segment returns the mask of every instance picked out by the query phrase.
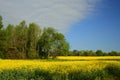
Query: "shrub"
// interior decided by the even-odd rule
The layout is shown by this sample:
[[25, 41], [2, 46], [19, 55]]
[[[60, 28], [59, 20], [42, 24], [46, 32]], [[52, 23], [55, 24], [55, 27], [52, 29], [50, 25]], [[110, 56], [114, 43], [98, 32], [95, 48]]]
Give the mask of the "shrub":
[[109, 76], [113, 76], [115, 79], [116, 80], [120, 80], [120, 66], [111, 64], [109, 66], [108, 64], [105, 68], [106, 73], [107, 72]]

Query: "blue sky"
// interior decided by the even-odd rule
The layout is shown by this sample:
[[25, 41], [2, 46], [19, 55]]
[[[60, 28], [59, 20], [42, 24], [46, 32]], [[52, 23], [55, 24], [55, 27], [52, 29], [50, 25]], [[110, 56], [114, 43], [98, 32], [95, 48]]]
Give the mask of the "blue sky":
[[19, 23], [23, 20], [26, 20], [27, 23], [34, 22], [40, 25], [41, 28], [46, 27], [53, 27], [57, 29], [60, 32], [64, 33], [68, 42], [70, 43], [71, 50], [75, 49], [80, 50], [95, 50], [100, 49], [104, 51], [110, 51], [114, 50], [116, 51], [120, 51], [120, 36], [119, 38], [120, 32], [120, 8], [119, 3], [120, 5], [120, 0], [0, 0], [0, 15], [2, 15], [4, 24], [4, 26], [6, 26], [10, 23], [15, 25]]
[[73, 25], [71, 26], [74, 26], [70, 29], [69, 33], [66, 34], [67, 38], [67, 39], [71, 44], [71, 49], [86, 50], [95, 50], [100, 49], [104, 51], [111, 51], [115, 50], [116, 51], [120, 51], [120, 7], [119, 3], [120, 5], [120, 0], [106, 0], [102, 1], [98, 6], [97, 5], [93, 13], [83, 20], [81, 21], [79, 21]]

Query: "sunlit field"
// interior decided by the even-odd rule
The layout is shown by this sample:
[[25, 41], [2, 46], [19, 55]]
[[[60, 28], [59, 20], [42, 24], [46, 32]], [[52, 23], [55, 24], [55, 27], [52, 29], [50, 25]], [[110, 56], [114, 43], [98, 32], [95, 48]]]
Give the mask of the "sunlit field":
[[71, 61], [76, 60], [74, 61], [78, 60], [76, 61], [83, 61], [81, 60], [85, 61], [88, 60], [86, 61], [97, 60], [106, 60], [104, 61], [108, 60], [112, 60], [110, 61], [115, 60], [116, 60], [120, 61], [120, 56], [60, 56], [58, 57], [57, 58], [57, 59], [62, 60], [73, 60]]
[[[1, 58], [0, 63], [0, 80], [120, 80], [119, 76], [120, 74], [120, 60], [119, 62], [120, 57], [118, 56], [99, 57], [80, 57], [68, 56], [66, 57], [60, 56], [55, 60], [2, 60]], [[109, 59], [111, 60], [108, 60]]]

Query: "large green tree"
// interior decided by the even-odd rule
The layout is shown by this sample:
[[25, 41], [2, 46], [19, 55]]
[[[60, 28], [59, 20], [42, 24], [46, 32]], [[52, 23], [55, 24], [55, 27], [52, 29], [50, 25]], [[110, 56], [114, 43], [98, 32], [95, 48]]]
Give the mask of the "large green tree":
[[43, 32], [40, 39], [39, 38], [37, 49], [38, 47], [39, 55], [41, 58], [47, 58], [51, 56], [55, 58], [57, 55], [63, 54], [67, 54], [69, 51], [69, 44], [67, 43], [63, 34], [57, 32], [54, 28], [48, 27], [49, 28], [44, 28]]
[[65, 36], [61, 33], [56, 32], [56, 33], [53, 34], [53, 44], [51, 50], [52, 48], [52, 54], [53, 52], [52, 56], [54, 57], [58, 55], [68, 55], [69, 51], [69, 45], [65, 38]]
[[2, 16], [0, 16], [0, 57], [2, 58], [6, 57], [3, 55], [5, 55], [6, 49], [6, 33], [4, 28], [3, 27]]
[[0, 54], [1, 58], [4, 58], [5, 56], [7, 43], [6, 45], [6, 33], [4, 29], [2, 30], [0, 30]]
[[37, 49], [40, 57], [43, 58], [48, 58], [50, 54], [51, 43], [52, 41], [52, 36], [55, 31], [53, 28], [44, 28], [43, 32], [40, 39], [39, 40], [37, 45]]
[[[34, 58], [36, 55], [37, 52], [36, 51], [37, 43], [40, 37], [40, 32], [41, 32], [40, 28], [37, 24], [33, 23], [32, 23], [30, 24], [29, 24], [27, 36], [27, 49], [26, 56], [30, 58]], [[33, 55], [34, 53], [35, 55]]]
[[102, 50], [97, 50], [96, 53], [97, 56], [103, 56], [104, 54]]
[[24, 58], [26, 54], [24, 53], [26, 53], [27, 43], [27, 26], [25, 21], [23, 21], [18, 25], [16, 25], [15, 29], [15, 33], [14, 38], [15, 36], [15, 46], [20, 54], [21, 54], [21, 57]]

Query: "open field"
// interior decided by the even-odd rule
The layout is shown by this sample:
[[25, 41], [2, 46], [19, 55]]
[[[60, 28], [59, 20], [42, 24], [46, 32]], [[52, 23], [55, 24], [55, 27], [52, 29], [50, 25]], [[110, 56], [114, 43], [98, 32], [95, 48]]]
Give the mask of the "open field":
[[70, 60], [75, 61], [73, 60], [78, 61], [87, 61], [96, 60], [94, 61], [99, 60], [104, 60], [102, 61], [106, 60], [105, 61], [109, 60], [113, 61], [114, 60], [120, 61], [120, 56], [60, 56], [56, 59], [63, 60], [68, 60], [69, 61]]
[[[2, 60], [1, 58], [0, 63], [0, 80], [120, 80], [120, 76], [119, 78], [120, 72], [120, 61], [117, 59], [120, 59], [120, 57], [119, 56], [99, 57], [65, 57], [60, 56], [57, 60]], [[104, 60], [101, 60], [102, 59]], [[108, 60], [109, 59], [111, 60]], [[65, 60], [67, 61], [64, 61]], [[81, 61], [82, 60], [84, 61]]]

